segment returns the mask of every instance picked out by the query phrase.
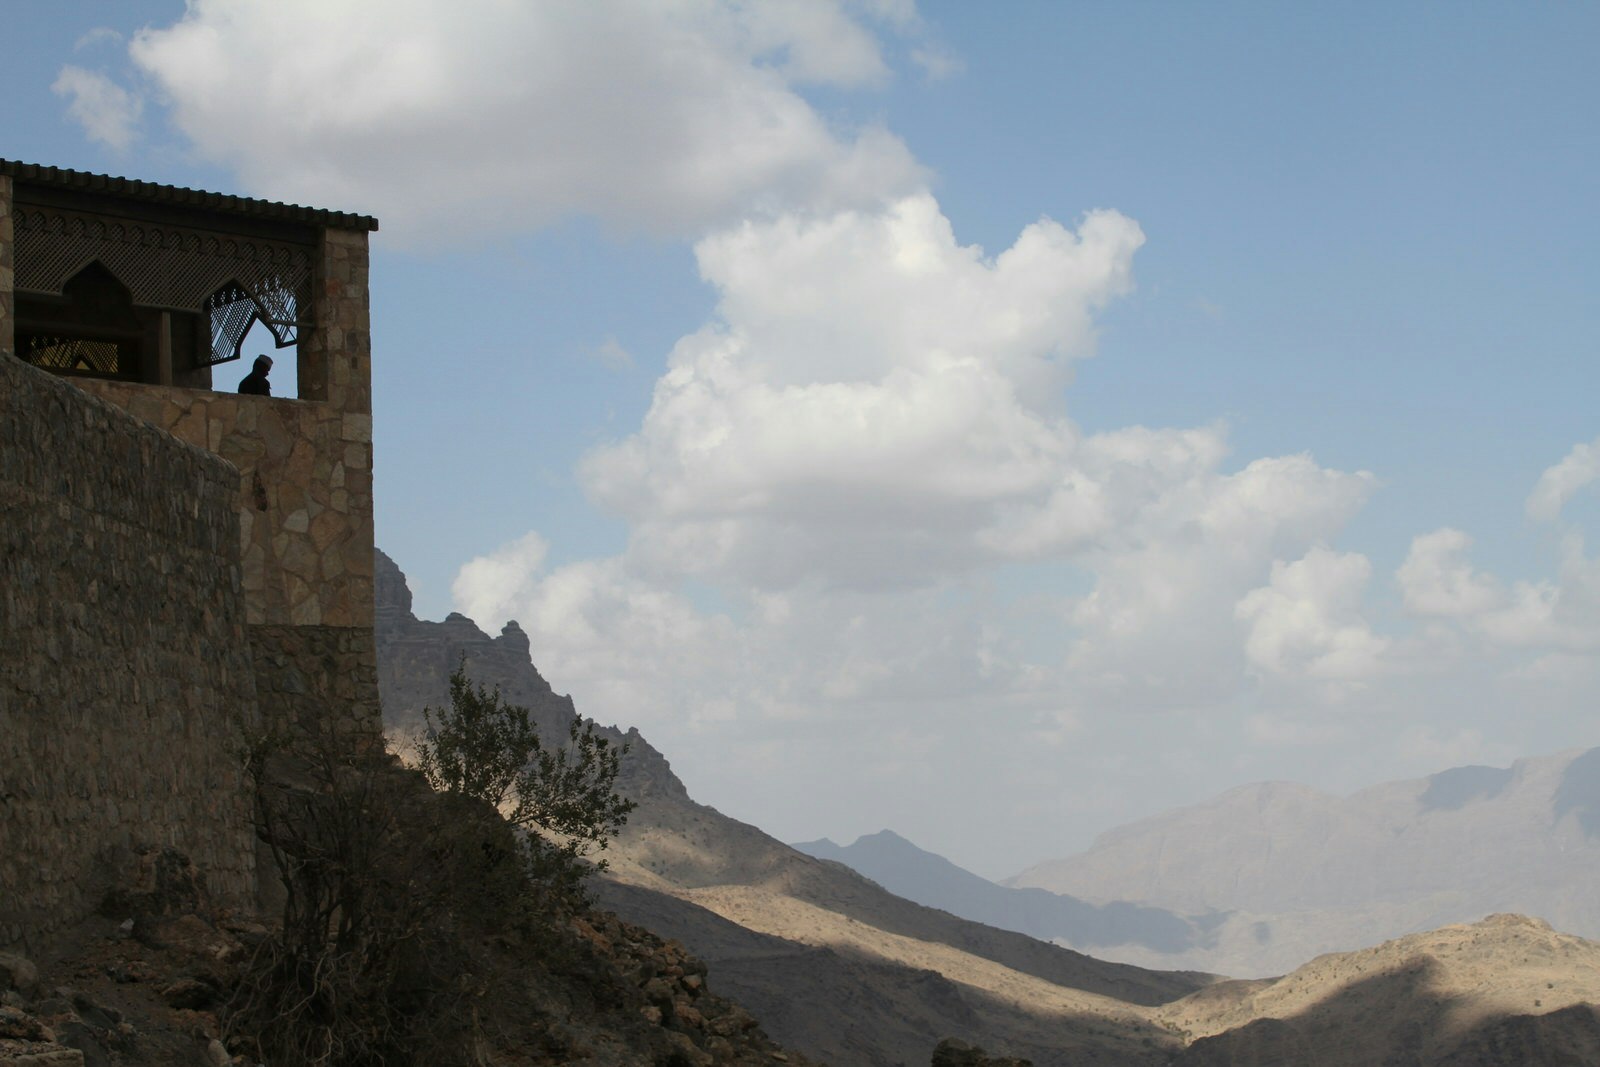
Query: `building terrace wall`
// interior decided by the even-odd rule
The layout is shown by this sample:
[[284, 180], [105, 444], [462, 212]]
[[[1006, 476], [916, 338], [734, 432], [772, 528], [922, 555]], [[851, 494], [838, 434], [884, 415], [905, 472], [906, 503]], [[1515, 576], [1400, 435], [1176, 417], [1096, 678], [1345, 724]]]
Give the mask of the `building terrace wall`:
[[172, 846], [185, 852], [205, 871], [213, 897], [223, 904], [247, 905], [255, 892], [255, 845], [240, 750], [242, 730], [256, 728], [259, 712], [239, 563], [239, 476], [233, 466], [8, 355], [0, 355], [0, 857], [0, 946], [33, 946], [97, 908], [114, 860], [141, 846]]
[[239, 557], [261, 712], [269, 729], [290, 728], [314, 734], [330, 726], [338, 735], [382, 743], [373, 632], [373, 523], [370, 414], [342, 412], [332, 404], [95, 380], [80, 380], [81, 387], [186, 441], [221, 455], [236, 467], [240, 494]]
[[79, 387], [105, 399], [181, 439], [221, 456], [237, 467], [241, 499], [240, 554], [250, 624], [371, 627], [373, 622], [373, 519], [371, 453], [372, 420], [369, 414], [346, 414], [331, 404], [80, 378]]
[[370, 265], [368, 235], [365, 231], [325, 228], [319, 246], [312, 293], [314, 328], [305, 332], [300, 339], [298, 375], [302, 399], [326, 401], [347, 413], [371, 413], [371, 352], [369, 275]]

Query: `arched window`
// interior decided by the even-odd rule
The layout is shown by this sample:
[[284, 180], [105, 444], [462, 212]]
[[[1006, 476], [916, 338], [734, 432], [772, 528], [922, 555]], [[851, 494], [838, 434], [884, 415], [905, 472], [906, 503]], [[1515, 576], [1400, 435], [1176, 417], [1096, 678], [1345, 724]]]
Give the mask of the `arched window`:
[[208, 297], [205, 306], [209, 318], [211, 334], [211, 365], [239, 359], [242, 355], [241, 346], [254, 325], [259, 322], [270, 331], [276, 347], [280, 349], [297, 344], [298, 323], [297, 314], [299, 302], [293, 287], [281, 278], [269, 278], [252, 291], [233, 279]]
[[24, 360], [45, 369], [71, 374], [113, 378], [137, 379], [141, 373], [142, 330], [140, 317], [133, 304], [129, 290], [100, 261], [92, 261], [63, 284], [61, 296], [30, 301], [29, 316], [18, 324], [17, 351]]

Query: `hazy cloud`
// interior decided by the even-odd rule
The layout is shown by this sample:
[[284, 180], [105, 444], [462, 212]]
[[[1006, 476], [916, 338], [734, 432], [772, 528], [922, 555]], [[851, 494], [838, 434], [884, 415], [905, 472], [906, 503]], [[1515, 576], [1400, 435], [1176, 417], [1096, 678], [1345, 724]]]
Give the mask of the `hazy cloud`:
[[619, 371], [631, 368], [635, 363], [631, 353], [613, 336], [609, 335], [589, 353], [593, 359], [609, 369]]
[[1563, 538], [1560, 563], [1556, 581], [1518, 582], [1511, 587], [1507, 603], [1473, 621], [1493, 640], [1499, 644], [1563, 652], [1582, 652], [1600, 649], [1600, 560], [1587, 557], [1582, 536], [1574, 532]]
[[68, 115], [82, 126], [87, 136], [116, 150], [125, 150], [136, 139], [143, 108], [142, 99], [114, 82], [106, 75], [73, 65], [65, 65], [51, 87], [55, 94], [69, 98]]
[[[1487, 641], [1491, 649], [1519, 649], [1554, 652], [1577, 652], [1600, 648], [1600, 560], [1587, 557], [1583, 537], [1575, 531], [1563, 536], [1555, 580], [1523, 581], [1508, 584], [1474, 568], [1465, 555], [1472, 542], [1462, 531], [1446, 529], [1416, 538], [1397, 576], [1407, 608], [1416, 614], [1447, 619], [1466, 632]], [[1506, 669], [1525, 673], [1525, 668], [1514, 664]]]
[[1576, 444], [1561, 461], [1544, 471], [1525, 504], [1526, 515], [1537, 521], [1552, 522], [1556, 520], [1565, 504], [1574, 494], [1600, 477], [1600, 438], [1593, 442]]
[[954, 52], [938, 44], [927, 44], [912, 48], [911, 58], [922, 70], [929, 81], [937, 81], [952, 77], [963, 72], [965, 68], [962, 59]]
[[100, 26], [91, 29], [79, 37], [73, 44], [74, 51], [81, 51], [87, 48], [120, 44], [124, 36], [118, 31], [110, 27]]

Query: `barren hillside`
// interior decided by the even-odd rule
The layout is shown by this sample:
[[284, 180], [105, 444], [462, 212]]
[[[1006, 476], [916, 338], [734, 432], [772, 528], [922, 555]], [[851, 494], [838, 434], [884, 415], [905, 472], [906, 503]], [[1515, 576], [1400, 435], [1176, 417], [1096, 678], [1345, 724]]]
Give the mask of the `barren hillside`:
[[1226, 1064], [1236, 1067], [1289, 1063], [1311, 1067], [1364, 1067], [1371, 1064], [1503, 1065], [1600, 1063], [1600, 1017], [1593, 1006], [1600, 1001], [1600, 944], [1555, 932], [1544, 922], [1513, 915], [1495, 915], [1475, 924], [1450, 926], [1401, 938], [1355, 952], [1322, 956], [1276, 981], [1222, 982], [1158, 1010], [1155, 1019], [1196, 1040], [1174, 1063], [1183, 1067]]

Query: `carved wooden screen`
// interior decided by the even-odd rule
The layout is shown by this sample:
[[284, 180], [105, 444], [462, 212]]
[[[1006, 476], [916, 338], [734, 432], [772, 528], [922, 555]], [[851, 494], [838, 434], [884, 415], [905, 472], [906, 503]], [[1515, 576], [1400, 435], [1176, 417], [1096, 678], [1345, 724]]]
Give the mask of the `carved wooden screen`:
[[130, 291], [134, 305], [208, 314], [212, 329], [211, 364], [236, 359], [245, 334], [257, 320], [271, 329], [278, 347], [291, 346], [310, 317], [309, 290], [314, 249], [306, 245], [67, 210], [18, 204], [15, 210], [15, 286], [18, 291], [60, 296], [64, 285], [89, 263], [100, 262]]
[[114, 341], [44, 336], [29, 337], [23, 356], [26, 361], [45, 369], [105, 377], [117, 377], [121, 372], [121, 346]]

